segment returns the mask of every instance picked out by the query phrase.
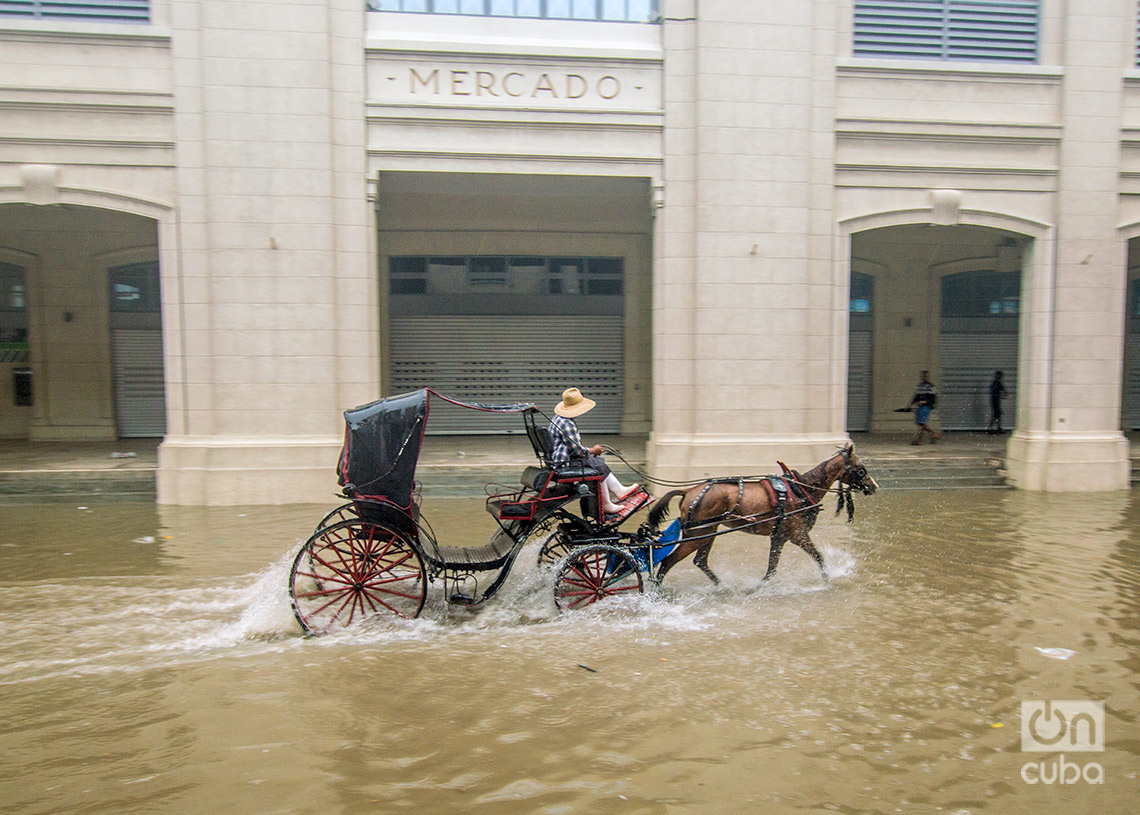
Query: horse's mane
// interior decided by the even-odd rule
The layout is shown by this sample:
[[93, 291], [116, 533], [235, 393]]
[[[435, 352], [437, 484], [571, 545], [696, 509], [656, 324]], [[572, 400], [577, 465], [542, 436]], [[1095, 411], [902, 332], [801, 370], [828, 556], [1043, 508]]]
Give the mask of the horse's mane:
[[[822, 488], [827, 478], [827, 464], [835, 458], [834, 455], [821, 462], [801, 476], [801, 483], [810, 486], [818, 488]], [[841, 446], [838, 450], [842, 453], [846, 448]]]

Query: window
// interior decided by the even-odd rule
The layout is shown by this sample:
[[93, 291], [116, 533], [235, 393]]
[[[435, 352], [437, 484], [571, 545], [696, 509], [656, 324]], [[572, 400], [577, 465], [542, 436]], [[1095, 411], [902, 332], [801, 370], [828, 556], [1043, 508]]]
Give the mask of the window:
[[1036, 62], [1041, 0], [864, 0], [855, 0], [853, 53], [857, 56], [967, 61]]
[[471, 259], [467, 268], [467, 288], [471, 291], [506, 291], [508, 287], [508, 280], [506, 258], [498, 257], [476, 257]]
[[942, 293], [941, 316], [946, 317], [1013, 316], [1019, 314], [1020, 274], [1016, 272], [1003, 273], [980, 271], [948, 275], [942, 279]]
[[849, 311], [856, 314], [867, 314], [871, 312], [872, 302], [873, 280], [872, 275], [856, 272], [851, 272]]
[[13, 311], [22, 312], [27, 310], [26, 298], [27, 296], [24, 272], [21, 267], [10, 264], [0, 263], [0, 311]]
[[624, 22], [658, 22], [658, 0], [368, 0], [368, 9], [375, 11], [390, 11], [418, 13], [529, 18], [592, 20]]
[[160, 311], [160, 297], [158, 267], [157, 262], [144, 262], [115, 267], [109, 271], [110, 306], [111, 312], [128, 312], [135, 313]]
[[586, 287], [588, 291], [584, 292], [591, 295], [621, 295], [623, 291], [623, 261], [618, 258], [592, 258], [587, 260]]
[[417, 257], [391, 257], [390, 262], [390, 293], [395, 294], [424, 294], [427, 290], [427, 258]]
[[149, 0], [0, 0], [0, 17], [16, 17], [63, 21], [75, 21], [123, 23], [149, 23]]
[[452, 295], [475, 294], [620, 296], [624, 293], [624, 260], [620, 258], [499, 256], [452, 256], [446, 257], [394, 256], [389, 259], [389, 290], [392, 295]]
[[[24, 269], [16, 265], [0, 262], [0, 363], [27, 363], [29, 359], [27, 290]], [[18, 406], [24, 403], [17, 401]]]

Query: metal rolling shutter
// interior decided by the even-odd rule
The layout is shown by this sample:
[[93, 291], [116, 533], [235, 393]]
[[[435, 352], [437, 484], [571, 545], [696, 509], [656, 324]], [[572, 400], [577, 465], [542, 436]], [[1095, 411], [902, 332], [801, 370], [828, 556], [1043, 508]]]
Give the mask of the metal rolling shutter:
[[1129, 333], [1126, 339], [1126, 365], [1124, 373], [1123, 412], [1123, 425], [1126, 430], [1140, 429], [1140, 334]]
[[164, 386], [164, 374], [161, 330], [147, 329], [112, 329], [112, 338], [116, 416], [119, 436], [123, 438], [160, 437], [165, 435], [166, 429]]
[[[460, 400], [488, 403], [534, 401], [549, 416], [565, 387], [576, 386], [597, 402], [597, 407], [577, 421], [583, 433], [620, 432], [623, 402], [623, 333], [621, 316], [466, 315], [462, 316], [392, 317], [390, 327], [391, 390], [394, 394], [427, 386]], [[501, 415], [457, 408], [438, 400], [432, 404], [428, 433], [521, 433], [522, 423]]]
[[1017, 384], [1018, 338], [1017, 333], [981, 333], [971, 334], [941, 333], [939, 350], [941, 366], [938, 379], [934, 381], [939, 393], [937, 408], [938, 423], [943, 429], [985, 430], [990, 420], [989, 387], [995, 370], [1002, 370], [1007, 393], [1003, 401], [1004, 416], [1003, 423], [1006, 430], [1014, 426]]
[[871, 394], [873, 334], [869, 331], [851, 331], [849, 336], [848, 385], [847, 408], [847, 432], [866, 431], [870, 429], [871, 415]]

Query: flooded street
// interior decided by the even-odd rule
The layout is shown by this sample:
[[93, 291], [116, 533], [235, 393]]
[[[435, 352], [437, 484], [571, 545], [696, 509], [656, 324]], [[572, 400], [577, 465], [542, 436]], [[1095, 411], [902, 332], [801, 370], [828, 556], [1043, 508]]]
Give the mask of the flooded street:
[[[716, 589], [689, 563], [672, 571], [662, 591], [561, 616], [554, 609], [549, 576], [535, 568], [536, 552], [524, 552], [505, 589], [478, 612], [448, 609], [433, 592], [422, 617], [311, 640], [300, 636], [285, 589], [292, 556], [328, 507], [181, 508], [111, 503], [0, 507], [0, 734], [0, 813], [539, 813], [996, 812], [1071, 813], [1140, 811], [1140, 501], [1137, 493], [1056, 495], [980, 491], [887, 492], [861, 500], [851, 527], [826, 510], [813, 534], [835, 579], [824, 585], [807, 555], [789, 545], [775, 580], [761, 587], [768, 541], [737, 534], [719, 540], [709, 561], [725, 583]], [[1105, 751], [1065, 754], [1065, 761], [1100, 764], [1104, 783], [1026, 783], [1022, 768], [1048, 775], [1058, 754], [1021, 752], [1021, 702], [1048, 699], [1105, 702]], [[439, 497], [423, 505], [443, 544], [481, 544], [494, 527], [479, 498]]]

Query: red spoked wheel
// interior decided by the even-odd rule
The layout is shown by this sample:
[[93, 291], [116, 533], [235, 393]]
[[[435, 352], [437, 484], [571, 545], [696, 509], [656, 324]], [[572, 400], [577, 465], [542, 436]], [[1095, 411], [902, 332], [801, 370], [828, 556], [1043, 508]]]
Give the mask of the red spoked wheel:
[[307, 541], [295, 558], [290, 575], [290, 593], [295, 616], [307, 634], [323, 634], [358, 623], [372, 617], [393, 615], [410, 618], [418, 616], [426, 599], [426, 571], [422, 560], [408, 536], [383, 525], [359, 520], [346, 520], [319, 530]]
[[562, 563], [554, 587], [555, 602], [561, 612], [585, 608], [604, 598], [633, 592], [644, 593], [642, 576], [632, 556], [627, 552], [617, 547], [598, 544], [583, 547], [572, 552]]

